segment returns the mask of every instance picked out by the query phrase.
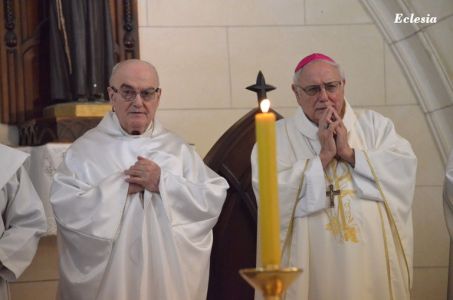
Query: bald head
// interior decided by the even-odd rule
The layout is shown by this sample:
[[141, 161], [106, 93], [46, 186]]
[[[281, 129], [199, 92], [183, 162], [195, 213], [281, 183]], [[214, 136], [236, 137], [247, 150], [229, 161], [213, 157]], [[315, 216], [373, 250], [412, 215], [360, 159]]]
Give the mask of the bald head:
[[156, 83], [158, 87], [159, 85], [159, 79], [157, 71], [154, 65], [146, 61], [141, 60], [137, 59], [128, 59], [130, 60], [125, 60], [118, 63], [112, 68], [111, 75], [109, 81], [109, 85], [113, 86], [113, 81], [114, 81], [117, 75], [117, 73], [119, 73], [125, 68], [127, 69], [136, 67], [141, 66], [146, 69], [147, 68], [149, 68], [149, 71], [153, 73], [156, 79]]

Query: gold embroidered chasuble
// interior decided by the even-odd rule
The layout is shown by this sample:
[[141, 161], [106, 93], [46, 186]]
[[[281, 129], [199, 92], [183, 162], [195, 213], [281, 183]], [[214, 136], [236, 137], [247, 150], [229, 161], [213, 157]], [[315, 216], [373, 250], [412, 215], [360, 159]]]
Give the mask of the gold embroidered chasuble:
[[[286, 299], [409, 299], [412, 273], [412, 220], [411, 209], [415, 184], [416, 159], [408, 142], [396, 134], [391, 121], [372, 111], [353, 111], [347, 102], [344, 120], [348, 133], [348, 139], [356, 154], [356, 163], [354, 169], [347, 162], [333, 160], [324, 171], [319, 156], [320, 146], [315, 125], [308, 120], [299, 108], [294, 117], [279, 121], [277, 125], [279, 188], [281, 223], [282, 264], [301, 268], [305, 271], [287, 292]], [[256, 154], [254, 149], [252, 153], [252, 179], [258, 203]], [[331, 208], [331, 196], [334, 204]]]
[[[328, 196], [331, 200], [330, 207], [325, 210], [329, 220], [325, 227], [330, 232], [339, 239], [345, 242], [358, 243], [357, 228], [351, 210], [351, 202], [355, 194], [352, 184], [352, 176], [348, 165], [341, 161], [334, 159], [329, 164], [325, 173], [325, 178], [328, 185]], [[334, 198], [338, 199], [336, 203]]]

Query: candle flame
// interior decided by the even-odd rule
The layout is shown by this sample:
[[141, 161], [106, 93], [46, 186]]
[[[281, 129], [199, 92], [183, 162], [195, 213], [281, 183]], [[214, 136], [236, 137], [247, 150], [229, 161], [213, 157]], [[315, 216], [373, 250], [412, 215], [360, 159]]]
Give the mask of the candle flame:
[[270, 105], [270, 100], [268, 99], [263, 99], [260, 103], [260, 108], [263, 113], [267, 113], [269, 111]]

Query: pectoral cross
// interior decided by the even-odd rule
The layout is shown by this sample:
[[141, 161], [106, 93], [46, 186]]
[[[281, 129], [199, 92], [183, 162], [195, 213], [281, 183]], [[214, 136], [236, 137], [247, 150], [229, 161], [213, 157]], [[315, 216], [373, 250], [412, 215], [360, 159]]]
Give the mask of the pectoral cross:
[[334, 201], [335, 196], [336, 196], [340, 195], [341, 191], [342, 190], [334, 190], [334, 188], [332, 184], [329, 185], [329, 190], [326, 191], [326, 196], [329, 197], [330, 203], [330, 207], [334, 207], [335, 206]]

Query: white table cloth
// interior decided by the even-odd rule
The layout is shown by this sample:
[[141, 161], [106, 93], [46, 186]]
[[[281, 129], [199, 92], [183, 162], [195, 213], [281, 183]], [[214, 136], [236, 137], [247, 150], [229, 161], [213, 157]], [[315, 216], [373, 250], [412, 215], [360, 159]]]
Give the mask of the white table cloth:
[[20, 147], [16, 149], [26, 152], [30, 154], [30, 159], [26, 160], [25, 167], [29, 173], [32, 182], [43, 203], [44, 208], [47, 220], [48, 228], [46, 235], [56, 235], [56, 225], [50, 201], [50, 190], [52, 179], [56, 169], [61, 162], [65, 151], [71, 145], [68, 143], [50, 143], [45, 145], [32, 147]]

